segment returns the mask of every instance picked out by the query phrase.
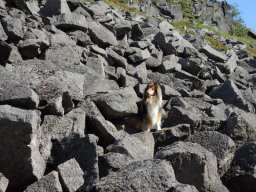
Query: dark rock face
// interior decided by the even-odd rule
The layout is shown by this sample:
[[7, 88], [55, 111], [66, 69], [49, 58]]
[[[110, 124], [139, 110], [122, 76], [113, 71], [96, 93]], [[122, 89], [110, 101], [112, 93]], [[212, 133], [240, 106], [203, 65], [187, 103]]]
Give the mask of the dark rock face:
[[[205, 24], [219, 30], [230, 32], [230, 7], [226, 2], [193, 0], [188, 2], [189, 6], [186, 13], [181, 8], [179, 2], [142, 0], [130, 3], [148, 16], [135, 15], [125, 10], [120, 10], [101, 1], [89, 2], [70, 0], [12, 0], [0, 1], [0, 191], [123, 191], [138, 191], [223, 192], [228, 191], [221, 181], [232, 191], [252, 191], [255, 187], [255, 166], [254, 149], [256, 137], [256, 57], [248, 57], [247, 45], [239, 41], [218, 35], [207, 29], [190, 29], [184, 26], [187, 34], [183, 36], [169, 21], [180, 21], [187, 13], [196, 18], [203, 18]], [[161, 131], [143, 132], [130, 119], [136, 115], [142, 118], [146, 113], [154, 119], [142, 119], [149, 122], [157, 118], [155, 108], [149, 106], [142, 109], [138, 101], [143, 98], [145, 89], [150, 81], [159, 83], [162, 90]], [[211, 43], [205, 40], [205, 36], [210, 36], [228, 48], [225, 52], [212, 47]], [[146, 101], [154, 103], [154, 98]]]

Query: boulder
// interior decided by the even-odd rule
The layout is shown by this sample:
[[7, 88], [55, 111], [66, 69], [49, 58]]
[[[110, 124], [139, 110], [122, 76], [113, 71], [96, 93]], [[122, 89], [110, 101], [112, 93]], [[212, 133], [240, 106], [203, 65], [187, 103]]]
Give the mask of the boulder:
[[223, 180], [224, 183], [230, 191], [235, 192], [243, 191], [244, 192], [250, 192], [255, 190], [256, 184], [255, 168], [256, 164], [256, 143], [255, 141], [247, 144], [237, 150], [231, 165], [231, 169], [224, 175]]
[[102, 78], [105, 78], [104, 65], [104, 61], [106, 64], [106, 60], [105, 62], [104, 58], [100, 57], [88, 57], [87, 59], [86, 66], [92, 69], [100, 75], [101, 75]]
[[16, 7], [19, 7], [17, 8], [27, 14], [37, 14], [37, 13], [39, 10], [38, 3], [35, 1], [31, 0], [27, 1], [23, 0], [12, 0], [12, 1]]
[[103, 178], [97, 183], [96, 188], [96, 192], [101, 192], [110, 190], [117, 191], [142, 191], [146, 189], [150, 191], [168, 191], [168, 189], [174, 186], [176, 181], [173, 169], [170, 163], [164, 160], [145, 160], [143, 161], [139, 161], [132, 163], [116, 172], [111, 173], [107, 176]]
[[177, 70], [181, 70], [181, 64], [178, 63], [179, 58], [177, 57], [173, 54], [172, 53], [169, 58], [163, 61], [160, 67], [160, 71], [163, 73], [169, 73]]
[[248, 105], [246, 101], [244, 99], [240, 91], [237, 87], [232, 80], [227, 80], [222, 84], [220, 84], [220, 86], [211, 90], [209, 94], [210, 96], [214, 98], [218, 98], [222, 99], [224, 103], [229, 104], [231, 104], [244, 110], [248, 111], [250, 110]]
[[133, 54], [128, 57], [133, 63], [141, 62], [147, 60], [149, 57], [150, 59], [150, 53], [146, 48], [145, 50], [141, 50]]
[[84, 183], [84, 179], [83, 176], [84, 174], [82, 170], [76, 160], [74, 158], [72, 159], [71, 159], [62, 164], [58, 165], [57, 169], [59, 174], [60, 180], [64, 189], [69, 192], [74, 192], [78, 190]]
[[222, 176], [225, 174], [230, 167], [231, 162], [233, 159], [236, 146], [235, 145], [234, 141], [229, 137], [223, 134], [213, 131], [206, 131], [204, 132], [199, 132], [191, 136], [189, 139], [190, 142], [198, 143], [199, 144], [206, 149], [211, 152], [217, 157], [218, 171], [219, 175]]
[[5, 41], [0, 40], [0, 53], [1, 51], [0, 60], [0, 65], [5, 66], [8, 60], [12, 50], [11, 46], [4, 42]]
[[1, 172], [0, 174], [0, 190], [1, 192], [5, 192], [8, 186], [9, 182], [9, 181]]
[[50, 166], [54, 169], [56, 169], [58, 165], [64, 163], [69, 160], [73, 158], [75, 159], [81, 168], [84, 173], [84, 177], [83, 177], [85, 182], [81, 189], [88, 191], [90, 191], [95, 184], [96, 184], [99, 179], [98, 160], [98, 150], [97, 145], [98, 139], [95, 135], [89, 134], [84, 137], [81, 138], [77, 135], [72, 135], [60, 141], [55, 142], [53, 146], [51, 157], [52, 161]]
[[169, 145], [157, 151], [155, 157], [159, 159], [164, 159], [171, 162], [174, 170], [177, 181], [186, 184], [194, 185], [198, 191], [212, 191], [216, 192], [218, 191], [229, 192], [224, 185], [223, 185], [217, 172], [217, 164], [216, 157], [210, 152], [198, 144], [189, 142], [185, 143], [185, 142], [180, 141], [170, 145]]
[[59, 177], [58, 172], [54, 171], [52, 171], [52, 172], [46, 175], [36, 182], [31, 185], [30, 184], [24, 192], [28, 192], [43, 191], [52, 191], [61, 192], [63, 191], [62, 188], [61, 184], [59, 180]]
[[128, 64], [126, 58], [123, 57], [117, 53], [112, 49], [111, 48], [107, 48], [106, 51], [107, 54], [115, 63], [117, 65], [124, 68], [125, 69], [126, 69]]
[[23, 23], [21, 19], [9, 16], [7, 16], [2, 19], [1, 20], [2, 25], [6, 34], [7, 35], [9, 40], [22, 40], [24, 35], [23, 28]]
[[6, 41], [8, 38], [8, 37], [5, 32], [3, 28], [1, 22], [0, 25], [0, 38], [2, 41]]
[[66, 13], [70, 13], [70, 10], [66, 0], [47, 0], [44, 6], [43, 7], [42, 9], [41, 7], [40, 13], [44, 14], [42, 15], [48, 16], [50, 17], [54, 15], [58, 15]]
[[103, 95], [96, 99], [95, 103], [102, 113], [105, 118], [108, 119], [116, 119], [126, 117], [131, 115], [136, 114], [138, 109], [136, 104], [137, 96], [135, 92], [132, 88], [126, 88], [116, 91], [109, 91], [109, 93]]
[[225, 55], [214, 49], [208, 45], [205, 45], [200, 51], [202, 52], [206, 55], [211, 59], [216, 60], [214, 61], [224, 62], [229, 58]]
[[54, 25], [58, 28], [64, 31], [68, 30], [69, 29], [78, 29], [84, 32], [87, 32], [88, 26], [87, 22], [85, 18], [82, 14], [70, 13], [64, 13], [59, 15], [53, 16], [52, 23]]
[[39, 103], [39, 98], [36, 92], [31, 89], [16, 82], [12, 81], [7, 77], [1, 76], [0, 79], [1, 79], [0, 84], [0, 104], [6, 104], [11, 105], [17, 107], [22, 107], [28, 109], [35, 109], [38, 107]]
[[74, 29], [67, 32], [68, 36], [69, 35], [74, 39], [76, 39], [77, 43], [77, 45], [84, 47], [88, 46], [86, 45], [91, 45], [91, 40], [90, 38], [85, 32], [78, 29]]
[[241, 146], [249, 142], [254, 141], [255, 141], [256, 137], [256, 127], [255, 125], [256, 117], [254, 113], [247, 113], [241, 110], [235, 110], [228, 118], [226, 122], [226, 124], [223, 130], [223, 134], [224, 133], [233, 139], [237, 146]]
[[159, 27], [162, 33], [163, 32], [165, 34], [169, 33], [170, 31], [174, 29], [174, 27], [169, 23], [165, 20], [163, 21], [160, 23], [159, 22]]
[[190, 125], [188, 124], [181, 124], [176, 126], [168, 128], [162, 128], [162, 130], [160, 131], [154, 132], [153, 134], [155, 141], [155, 149], [157, 149], [160, 147], [164, 147], [168, 145], [172, 144], [178, 141], [183, 141], [189, 138], [191, 134]]
[[253, 29], [249, 29], [248, 34], [250, 36], [255, 39], [256, 39], [256, 33]]
[[91, 127], [96, 133], [99, 137], [99, 142], [102, 144], [100, 145], [106, 146], [113, 143], [118, 139], [119, 135], [115, 126], [109, 121], [105, 120], [105, 119], [102, 115], [97, 107], [93, 102], [89, 100], [86, 100], [82, 102], [77, 105], [83, 109], [84, 109], [86, 115], [91, 125]]
[[[12, 107], [8, 105], [0, 105], [0, 133], [1, 137], [0, 142], [0, 153], [5, 155], [0, 157], [0, 171], [9, 179], [9, 183], [8, 190], [14, 191], [18, 188], [23, 189], [30, 183], [42, 177], [44, 173], [45, 167], [45, 162], [39, 152], [39, 142], [38, 138], [40, 137], [39, 127], [40, 123], [40, 115], [35, 111], [29, 110], [25, 110]], [[15, 158], [12, 156], [15, 155]]]
[[112, 45], [112, 46], [116, 46], [117, 45], [117, 41], [113, 33], [110, 31], [105, 27], [99, 23], [93, 21], [88, 23], [89, 34], [92, 41], [100, 47], [103, 48], [105, 48]]

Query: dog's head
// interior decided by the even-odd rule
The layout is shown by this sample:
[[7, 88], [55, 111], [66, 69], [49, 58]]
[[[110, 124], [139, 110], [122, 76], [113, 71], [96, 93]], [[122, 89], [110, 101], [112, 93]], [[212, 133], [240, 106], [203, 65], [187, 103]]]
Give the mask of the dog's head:
[[157, 83], [150, 82], [150, 84], [149, 82], [145, 90], [144, 95], [146, 98], [151, 97], [152, 97], [156, 96], [157, 90], [157, 86], [156, 85]]

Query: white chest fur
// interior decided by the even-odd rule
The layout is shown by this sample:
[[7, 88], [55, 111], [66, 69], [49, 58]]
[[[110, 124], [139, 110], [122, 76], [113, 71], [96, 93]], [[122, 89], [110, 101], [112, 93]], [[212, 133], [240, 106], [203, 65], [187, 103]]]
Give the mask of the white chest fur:
[[147, 111], [148, 115], [150, 118], [152, 122], [152, 126], [154, 127], [157, 123], [159, 111], [160, 108], [159, 103], [155, 104], [153, 104], [153, 102], [151, 98], [150, 98], [147, 105]]

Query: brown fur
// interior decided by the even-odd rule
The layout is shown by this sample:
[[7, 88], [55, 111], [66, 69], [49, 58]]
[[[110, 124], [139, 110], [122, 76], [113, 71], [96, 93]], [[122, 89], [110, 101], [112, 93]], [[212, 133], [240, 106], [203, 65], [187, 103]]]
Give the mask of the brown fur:
[[149, 82], [144, 92], [143, 97], [142, 99], [136, 102], [138, 107], [138, 113], [134, 116], [131, 117], [130, 122], [133, 126], [144, 131], [150, 131], [151, 129], [155, 129], [159, 130], [161, 129], [160, 124], [161, 126], [162, 111], [161, 113], [162, 97], [162, 93], [160, 85], [157, 83]]

